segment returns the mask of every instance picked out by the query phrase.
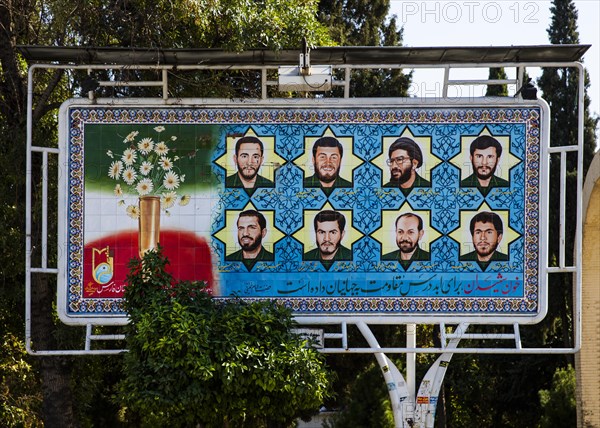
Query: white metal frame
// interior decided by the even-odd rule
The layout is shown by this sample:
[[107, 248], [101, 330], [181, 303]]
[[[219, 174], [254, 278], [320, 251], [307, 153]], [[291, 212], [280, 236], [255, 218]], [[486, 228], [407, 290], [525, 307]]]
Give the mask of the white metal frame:
[[[299, 323], [308, 326], [339, 325], [339, 333], [324, 333], [325, 343], [334, 340], [341, 341], [340, 346], [324, 346], [323, 353], [406, 353], [409, 357], [419, 353], [436, 353], [442, 356], [455, 353], [481, 353], [528, 354], [547, 353], [560, 354], [577, 352], [581, 346], [581, 299], [577, 297], [574, 301], [574, 335], [572, 348], [525, 348], [521, 345], [519, 323], [508, 320], [498, 320], [497, 325], [509, 325], [514, 329], [512, 334], [482, 333], [467, 334], [468, 323], [456, 320], [452, 322], [463, 322], [449, 333], [447, 324], [425, 317], [413, 320], [407, 324], [407, 346], [381, 348], [367, 324], [390, 324], [384, 317], [345, 319], [330, 316], [320, 317], [296, 317]], [[126, 351], [125, 349], [103, 350], [92, 349], [93, 341], [124, 340], [124, 334], [94, 334], [94, 327], [111, 324], [94, 320], [86, 324], [85, 349], [61, 350], [34, 350], [31, 341], [31, 276], [38, 273], [59, 275], [60, 267], [48, 266], [47, 242], [48, 228], [48, 212], [55, 209], [44, 202], [41, 215], [42, 223], [41, 262], [39, 266], [32, 266], [32, 253], [34, 249], [32, 238], [32, 154], [41, 153], [44, 174], [42, 178], [42, 197], [47, 201], [49, 177], [47, 175], [48, 157], [60, 154], [57, 148], [32, 146], [33, 84], [36, 70], [43, 69], [84, 70], [90, 73], [96, 70], [118, 70], [126, 67], [117, 65], [79, 65], [36, 64], [29, 67], [28, 80], [27, 148], [26, 219], [26, 348], [30, 354], [41, 355], [113, 354]], [[333, 82], [334, 86], [342, 86], [344, 90], [343, 100], [350, 100], [350, 78], [352, 70], [367, 69], [410, 69], [423, 68], [444, 69], [443, 96], [447, 97], [449, 87], [459, 85], [513, 84], [519, 86], [526, 67], [577, 68], [579, 75], [578, 110], [578, 145], [549, 147], [545, 156], [556, 153], [561, 155], [561, 189], [566, 182], [566, 158], [568, 153], [577, 151], [578, 161], [577, 189], [582, 188], [584, 92], [584, 69], [580, 62], [541, 62], [536, 63], [490, 63], [418, 65], [404, 64], [394, 65], [386, 64], [350, 65], [346, 64], [332, 67], [344, 71], [344, 80]], [[542, 266], [539, 273], [546, 276], [559, 273], [572, 273], [575, 277], [574, 296], [581, 296], [581, 270], [579, 265], [581, 258], [581, 193], [577, 199], [575, 257], [573, 266], [566, 266], [564, 244], [560, 249], [559, 267]], [[449, 80], [450, 69], [485, 68], [492, 67], [516, 67], [519, 75], [516, 80]], [[143, 82], [113, 81], [99, 82], [100, 86], [149, 86], [160, 87], [162, 92], [161, 102], [165, 105], [179, 105], [182, 101], [168, 96], [169, 72], [176, 66], [158, 65], [154, 66], [125, 66], [132, 69], [161, 71], [161, 80]], [[261, 98], [257, 103], [273, 103], [278, 98], [267, 98], [267, 87], [278, 85], [277, 81], [267, 79], [267, 73], [279, 67], [275, 66], [242, 65], [238, 66], [213, 66], [191, 65], [175, 67], [179, 70], [259, 70], [261, 74]], [[427, 324], [439, 324], [442, 335], [442, 346], [438, 348], [416, 348], [416, 322]], [[508, 340], [515, 345], [505, 348], [468, 347], [458, 348], [458, 342], [462, 339], [476, 340], [485, 339]], [[366, 347], [354, 347], [349, 345], [348, 325], [355, 324], [370, 344]], [[560, 242], [565, 244], [566, 198], [563, 190], [560, 201]], [[393, 100], [397, 105], [414, 104], [419, 100], [402, 98]], [[89, 104], [110, 102], [102, 99], [96, 100], [92, 91], [87, 96]], [[507, 104], [524, 102], [520, 96], [514, 99], [506, 99]], [[288, 106], [296, 100], [282, 99], [281, 102]], [[303, 103], [307, 99], [298, 99], [298, 104]], [[323, 98], [320, 102], [327, 103], [329, 99]], [[501, 105], [502, 100], [495, 98]], [[444, 97], [439, 102], [444, 103]]]

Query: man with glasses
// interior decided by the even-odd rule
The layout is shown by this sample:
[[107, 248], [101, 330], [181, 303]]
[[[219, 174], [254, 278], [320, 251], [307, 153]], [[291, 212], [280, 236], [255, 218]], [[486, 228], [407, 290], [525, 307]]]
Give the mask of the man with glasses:
[[391, 180], [383, 186], [386, 187], [396, 187], [400, 189], [404, 195], [408, 195], [413, 187], [431, 187], [431, 183], [419, 175], [416, 170], [422, 166], [423, 162], [423, 156], [420, 147], [412, 139], [405, 137], [400, 137], [391, 144], [388, 153], [388, 158], [386, 162], [390, 169]]

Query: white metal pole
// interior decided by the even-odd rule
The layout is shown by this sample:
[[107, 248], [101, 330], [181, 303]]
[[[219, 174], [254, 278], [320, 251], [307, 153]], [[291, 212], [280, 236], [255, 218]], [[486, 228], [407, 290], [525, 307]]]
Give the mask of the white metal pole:
[[32, 163], [31, 154], [33, 113], [32, 115], [33, 95], [33, 76], [36, 66], [34, 65], [29, 68], [28, 76], [27, 95], [27, 112], [26, 119], [27, 123], [26, 136], [26, 202], [25, 247], [25, 265], [26, 269], [25, 278], [25, 344], [27, 352], [31, 352], [31, 256], [31, 210], [32, 200], [31, 196], [32, 188], [31, 182], [32, 178]]
[[[408, 352], [406, 355], [406, 367], [407, 387], [410, 397], [415, 397], [416, 385], [416, 353], [412, 352]], [[416, 348], [416, 331], [417, 329], [416, 324], [406, 324], [406, 344], [407, 348]]]
[[[402, 409], [402, 402], [407, 398], [410, 400], [412, 397], [407, 397], [406, 385], [395, 365], [387, 357], [383, 352], [375, 352], [374, 354], [383, 374], [385, 382], [387, 384], [391, 402], [395, 428], [404, 428], [404, 417]], [[359, 321], [356, 324], [362, 334], [372, 348], [380, 348], [377, 340], [368, 326], [365, 322]]]
[[581, 318], [582, 304], [581, 300], [582, 290], [582, 244], [583, 212], [583, 199], [582, 195], [583, 183], [583, 164], [584, 142], [585, 94], [585, 69], [581, 63], [577, 63], [578, 77], [578, 132], [577, 136], [578, 140], [577, 167], [577, 188], [578, 194], [576, 200], [576, 226], [574, 256], [574, 267], [578, 267], [575, 272], [574, 291], [575, 295], [574, 304], [574, 319], [573, 323], [574, 339], [573, 348], [579, 352], [581, 345]]

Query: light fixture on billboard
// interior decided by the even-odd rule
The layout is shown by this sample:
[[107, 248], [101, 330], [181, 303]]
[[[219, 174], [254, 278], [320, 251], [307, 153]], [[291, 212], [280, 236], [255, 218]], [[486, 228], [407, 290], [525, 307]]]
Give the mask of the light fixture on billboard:
[[98, 81], [88, 74], [81, 82], [81, 89], [83, 93], [94, 91], [100, 86]]
[[279, 91], [329, 91], [332, 87], [332, 71], [331, 66], [320, 65], [309, 67], [307, 74], [303, 74], [303, 68], [296, 66], [285, 66], [279, 67]]
[[327, 91], [332, 89], [332, 67], [328, 65], [323, 65], [311, 66], [310, 61], [310, 52], [305, 38], [303, 41], [302, 52], [299, 56], [299, 66], [281, 66], [278, 70], [279, 91], [302, 91], [306, 92], [317, 91]]
[[536, 100], [537, 98], [537, 90], [533, 84], [531, 82], [531, 78], [515, 93], [515, 97], [519, 95], [520, 94], [523, 99], [526, 100]]

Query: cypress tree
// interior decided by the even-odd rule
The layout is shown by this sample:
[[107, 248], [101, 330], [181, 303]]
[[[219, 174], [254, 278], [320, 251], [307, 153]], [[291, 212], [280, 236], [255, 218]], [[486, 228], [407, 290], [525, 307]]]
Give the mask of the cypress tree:
[[[507, 85], [503, 84], [504, 85], [488, 85], [487, 90], [485, 96], [508, 96], [508, 92]], [[489, 75], [488, 80], [503, 80], [508, 78], [503, 67], [498, 68], [493, 66], [489, 71]]]
[[[538, 80], [538, 85], [550, 107], [550, 145], [554, 147], [573, 145], [577, 145], [578, 113], [578, 94], [579, 74], [575, 68], [544, 68], [541, 76]], [[567, 155], [566, 169], [567, 175], [566, 189], [560, 189], [560, 156], [554, 154], [550, 161], [549, 216], [550, 230], [556, 231], [560, 223], [559, 199], [561, 191], [566, 192], [565, 241], [565, 260], [567, 265], [572, 264], [576, 222], [568, 219], [575, 219], [577, 198], [577, 155], [573, 153]], [[572, 327], [571, 320], [572, 298], [572, 276], [567, 274], [554, 274], [549, 277], [550, 298], [549, 303], [549, 311], [545, 324], [557, 326], [557, 330], [548, 332], [556, 341], [555, 346], [573, 346], [570, 342]], [[551, 24], [547, 31], [551, 44], [579, 44], [579, 35], [577, 28], [578, 14], [573, 0], [553, 0], [551, 8]], [[583, 174], [585, 174], [591, 162], [596, 144], [595, 129], [599, 120], [590, 116], [589, 108], [590, 100], [587, 91], [590, 85], [588, 73], [584, 71], [584, 131], [583, 154]], [[548, 245], [550, 266], [558, 266], [561, 242], [557, 239], [549, 239]]]
[[[476, 355], [457, 356], [446, 376], [446, 389], [450, 400], [448, 421], [450, 425], [468, 426], [474, 420], [481, 426], [496, 426], [500, 420], [504, 426], [534, 426], [540, 423], [543, 410], [537, 400], [538, 391], [551, 388], [551, 375], [573, 357], [545, 355], [527, 356], [498, 356]], [[550, 106], [550, 128], [551, 147], [577, 145], [578, 107], [578, 74], [575, 68], [545, 68], [537, 83], [543, 97]], [[549, 307], [548, 314], [540, 326], [521, 331], [523, 341], [555, 347], [572, 347], [572, 276], [568, 274], [551, 274], [549, 278]], [[548, 239], [550, 266], [558, 266], [560, 243], [556, 232], [559, 226], [559, 196], [561, 190], [566, 192], [566, 265], [572, 265], [575, 231], [577, 153], [567, 155], [567, 180], [565, 189], [560, 189], [560, 156], [553, 155], [550, 166], [549, 213], [541, 212], [542, 216], [548, 215], [550, 235]], [[552, 17], [548, 32], [551, 44], [579, 44], [577, 28], [577, 12], [572, 0], [553, 0], [551, 9]], [[587, 171], [596, 145], [594, 131], [598, 121], [589, 114], [589, 97], [584, 93], [584, 152], [583, 173]], [[497, 79], [500, 71], [490, 69], [490, 79]], [[586, 93], [589, 86], [589, 78], [586, 72], [584, 78]], [[500, 87], [488, 87], [487, 95], [496, 95], [492, 90]], [[483, 417], [492, 417], [487, 422]], [[476, 379], [487, 379], [483, 383]], [[526, 75], [523, 82], [529, 81]]]

